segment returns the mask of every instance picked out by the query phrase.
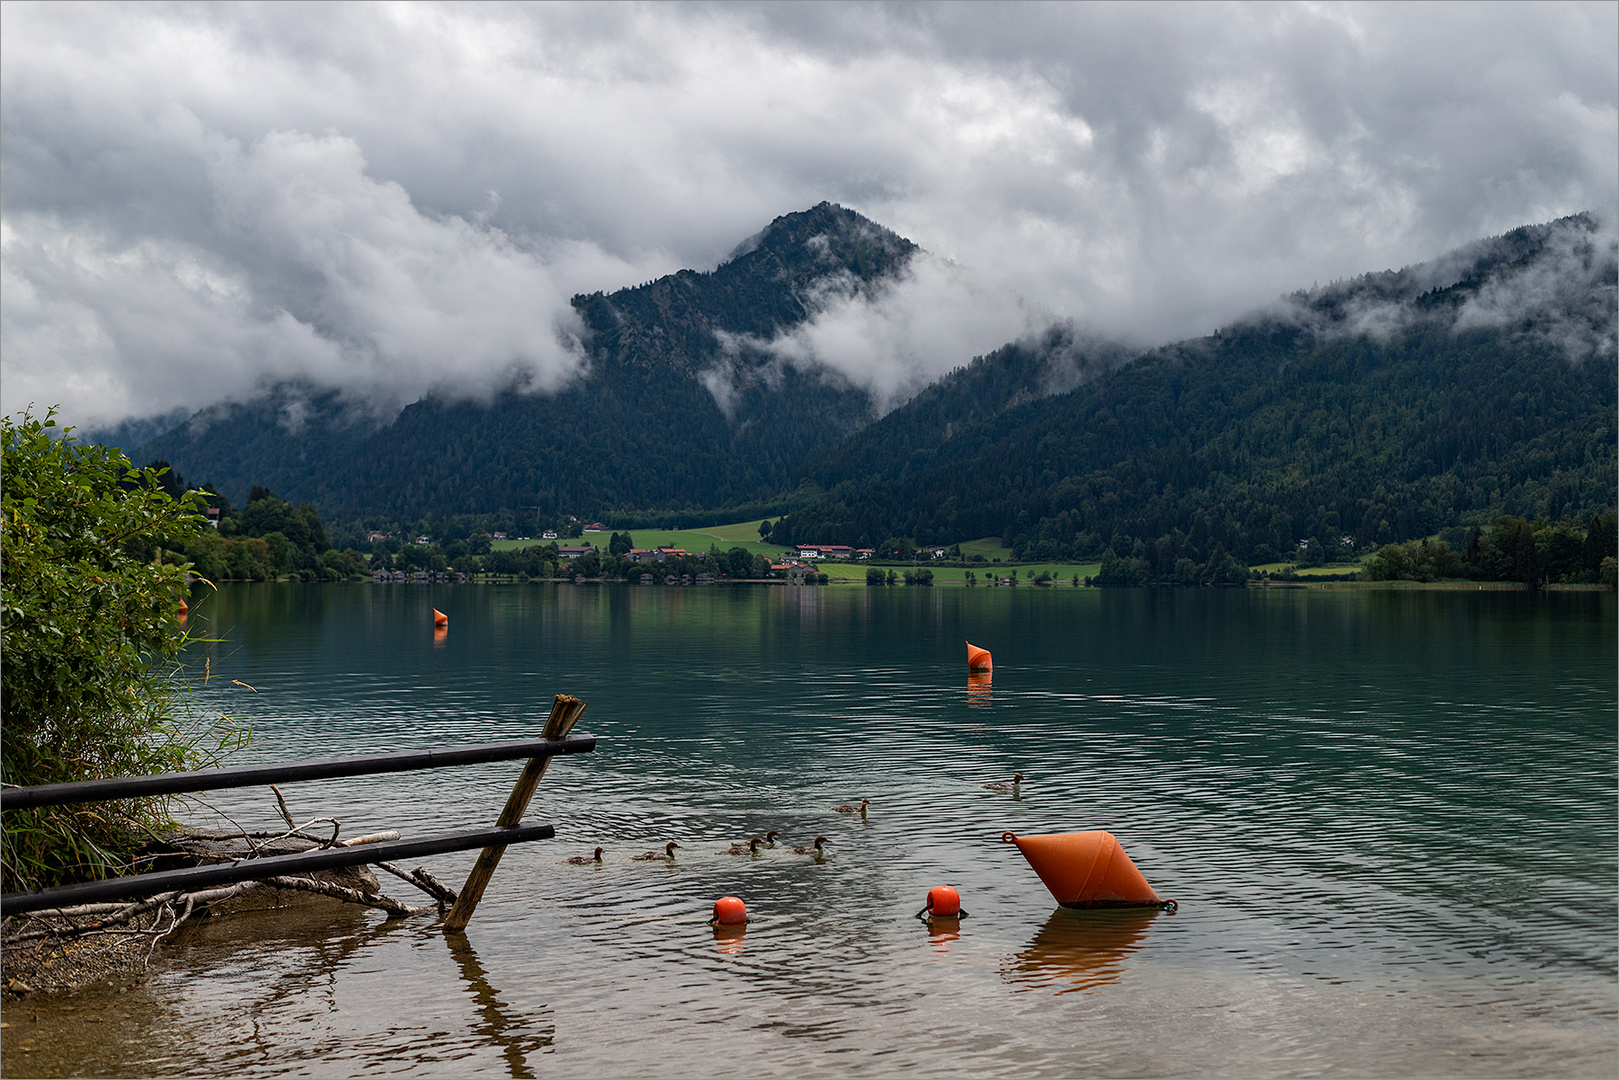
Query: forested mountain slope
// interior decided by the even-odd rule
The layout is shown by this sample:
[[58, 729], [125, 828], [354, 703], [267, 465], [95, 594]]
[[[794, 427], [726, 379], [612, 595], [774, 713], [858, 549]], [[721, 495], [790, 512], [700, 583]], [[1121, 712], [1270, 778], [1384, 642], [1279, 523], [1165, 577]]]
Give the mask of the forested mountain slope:
[[987, 410], [945, 383], [890, 414], [809, 467], [830, 494], [777, 524], [774, 540], [872, 545], [889, 536], [936, 544], [1000, 534], [1020, 558], [1098, 558], [1105, 550], [1207, 561], [1217, 546], [1239, 558], [1261, 560], [1311, 536], [1351, 536], [1362, 549], [1508, 513], [1556, 518], [1612, 506], [1616, 482], [1615, 259], [1611, 236], [1580, 216], [1482, 241], [1435, 262], [1305, 292], [1215, 335], [1159, 349], [1062, 395], [1035, 397], [1047, 341], [1008, 346], [952, 376], [964, 386], [1025, 381], [1023, 400], [992, 393]]
[[282, 385], [252, 404], [216, 406], [134, 451], [138, 460], [161, 458], [239, 501], [252, 484], [265, 484], [295, 501], [312, 500], [327, 516], [377, 513], [403, 518], [537, 506], [541, 513], [605, 514], [617, 509], [733, 505], [772, 497], [788, 486], [805, 459], [835, 445], [874, 416], [868, 395], [835, 378], [801, 370], [774, 359], [761, 344], [807, 318], [827, 296], [872, 289], [902, 272], [917, 246], [847, 210], [827, 203], [779, 218], [713, 272], [682, 271], [635, 288], [574, 298], [588, 332], [590, 374], [559, 394], [544, 396], [509, 392], [490, 402], [427, 399], [411, 405], [381, 429], [347, 411], [334, 392]]

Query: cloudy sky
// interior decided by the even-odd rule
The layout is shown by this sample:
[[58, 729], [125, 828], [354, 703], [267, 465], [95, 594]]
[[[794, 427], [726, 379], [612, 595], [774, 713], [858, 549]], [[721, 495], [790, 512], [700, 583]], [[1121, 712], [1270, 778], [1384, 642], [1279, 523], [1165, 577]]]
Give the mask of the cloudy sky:
[[1619, 196], [1619, 7], [1613, 4], [539, 5], [6, 4], [0, 7], [0, 394], [6, 411], [60, 402], [70, 422], [93, 425], [245, 397], [274, 379], [305, 378], [390, 407], [438, 388], [477, 394], [518, 380], [541, 393], [579, 376], [570, 295], [633, 285], [683, 267], [709, 269], [774, 217], [831, 199], [896, 230], [929, 251], [910, 281], [869, 308], [833, 311], [795, 353], [891, 389], [940, 373], [1056, 317], [1146, 345], [1202, 333], [1298, 287], [1423, 260], [1473, 238], [1587, 209], [1612, 219]]

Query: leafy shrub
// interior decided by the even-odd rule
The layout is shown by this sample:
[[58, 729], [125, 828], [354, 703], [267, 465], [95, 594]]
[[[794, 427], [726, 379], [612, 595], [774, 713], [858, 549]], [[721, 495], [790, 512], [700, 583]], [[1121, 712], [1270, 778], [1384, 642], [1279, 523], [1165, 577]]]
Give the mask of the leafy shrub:
[[[178, 618], [188, 564], [164, 554], [185, 549], [205, 526], [198, 499], [189, 493], [176, 500], [163, 490], [160, 471], [134, 468], [116, 449], [75, 441], [69, 428], [53, 438], [54, 411], [42, 421], [26, 413], [0, 418], [0, 507], [0, 643], [6, 667], [0, 697], [0, 778], [6, 785], [33, 785], [187, 769], [203, 763], [239, 742], [230, 727], [200, 731], [173, 713], [186, 687], [175, 661], [186, 639]], [[103, 875], [126, 866], [125, 854], [144, 838], [144, 831], [169, 824], [163, 799], [7, 812], [4, 821], [3, 874], [7, 891]]]

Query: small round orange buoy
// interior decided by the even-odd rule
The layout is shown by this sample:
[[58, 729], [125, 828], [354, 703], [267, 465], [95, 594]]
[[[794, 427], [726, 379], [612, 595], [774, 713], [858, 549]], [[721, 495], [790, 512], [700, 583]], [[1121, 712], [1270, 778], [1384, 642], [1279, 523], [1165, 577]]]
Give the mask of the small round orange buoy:
[[713, 906], [713, 916], [710, 921], [712, 925], [725, 926], [741, 925], [748, 922], [747, 911], [744, 903], [740, 898], [733, 896], [725, 896], [716, 901]]
[[980, 671], [987, 672], [992, 671], [992, 656], [988, 650], [975, 646], [971, 642], [966, 642], [968, 671]]
[[446, 614], [435, 608], [433, 609], [434, 623], [435, 627], [446, 627], [448, 622], [448, 618]]
[[938, 886], [929, 890], [924, 908], [916, 914], [918, 918], [960, 918], [967, 917], [968, 913], [962, 909], [960, 896], [957, 890], [948, 886]]

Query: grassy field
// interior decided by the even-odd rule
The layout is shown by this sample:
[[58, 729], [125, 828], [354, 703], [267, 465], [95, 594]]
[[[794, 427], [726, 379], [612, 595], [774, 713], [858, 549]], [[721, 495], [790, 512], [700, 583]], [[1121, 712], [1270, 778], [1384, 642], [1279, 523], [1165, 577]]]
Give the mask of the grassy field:
[[974, 555], [980, 555], [988, 562], [993, 562], [998, 559], [1005, 560], [1010, 558], [1011, 552], [1002, 546], [1000, 538], [992, 536], [972, 541], [964, 542], [959, 545], [963, 556], [969, 558]]
[[[705, 553], [714, 545], [724, 552], [737, 545], [752, 553], [761, 554], [775, 560], [793, 549], [760, 542], [758, 530], [762, 518], [751, 521], [684, 530], [635, 530], [630, 533], [635, 547], [644, 549], [662, 546], [678, 547], [693, 553]], [[1001, 546], [1000, 538], [991, 536], [959, 544], [964, 557], [979, 555], [988, 561], [965, 568], [937, 566], [927, 562], [919, 564], [933, 570], [936, 584], [963, 584], [969, 568], [980, 582], [1012, 574], [1014, 567], [993, 560], [1010, 560], [1011, 551]], [[1015, 566], [1020, 586], [1027, 585], [1042, 572], [1049, 572], [1063, 585], [1070, 585], [1075, 574], [1082, 580], [1099, 572], [1099, 563], [1073, 564], [1046, 563]], [[868, 563], [827, 562], [816, 566], [835, 583], [865, 582]], [[1359, 568], [1359, 562], [1295, 570], [1298, 580], [1326, 575], [1343, 574]], [[592, 544], [605, 552], [613, 530], [556, 541], [560, 544]], [[534, 538], [526, 540], [493, 541], [495, 550], [510, 550], [550, 542]], [[1257, 566], [1252, 569], [1277, 574], [1294, 564], [1277, 562]], [[894, 570], [902, 577], [909, 564], [882, 567]]]
[[1249, 568], [1255, 572], [1262, 571], [1275, 575], [1292, 568], [1297, 578], [1304, 579], [1326, 575], [1340, 575], [1361, 570], [1361, 564], [1358, 560], [1354, 562], [1298, 569], [1292, 563], [1278, 562], [1257, 565]]
[[[706, 553], [713, 545], [724, 551], [737, 547], [775, 559], [791, 549], [760, 542], [758, 528], [763, 518], [752, 521], [686, 530], [632, 530], [630, 534], [635, 547], [645, 549], [666, 546], [678, 547], [693, 553]], [[577, 539], [559, 539], [556, 543], [570, 545], [591, 544], [605, 552], [614, 530], [598, 533], [587, 533]], [[526, 540], [496, 540], [492, 545], [495, 550], [512, 550], [552, 542], [534, 538]]]
[[[716, 545], [722, 552], [738, 546], [776, 560], [793, 549], [759, 542], [758, 529], [762, 519], [752, 521], [684, 530], [633, 530], [631, 534], [634, 545], [643, 549], [664, 546], [678, 547], [693, 553], [703, 553]], [[1081, 580], [1098, 572], [1098, 564], [1036, 564], [1017, 567], [1020, 585], [1030, 584], [1030, 578], [1048, 570], [1065, 585], [1070, 585], [1075, 573]], [[827, 562], [816, 567], [835, 583], [865, 583], [868, 565], [864, 563]], [[1001, 546], [997, 536], [961, 544], [963, 555], [979, 554], [988, 559], [1005, 559], [1011, 554]], [[944, 567], [925, 562], [921, 564], [933, 570], [936, 584], [964, 584], [967, 570], [959, 567]], [[558, 544], [592, 544], [605, 552], [613, 530], [600, 533], [590, 533], [573, 540], [559, 539]], [[970, 567], [979, 581], [1012, 574], [1012, 567], [987, 563]], [[526, 540], [496, 540], [492, 545], [495, 550], [512, 550], [551, 542], [533, 538]], [[901, 577], [910, 564], [882, 567], [895, 570]]]

